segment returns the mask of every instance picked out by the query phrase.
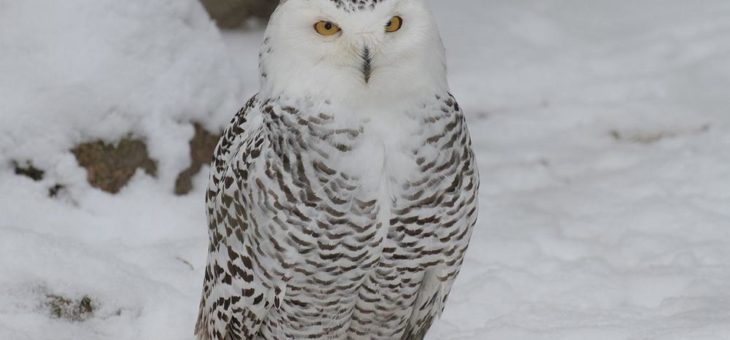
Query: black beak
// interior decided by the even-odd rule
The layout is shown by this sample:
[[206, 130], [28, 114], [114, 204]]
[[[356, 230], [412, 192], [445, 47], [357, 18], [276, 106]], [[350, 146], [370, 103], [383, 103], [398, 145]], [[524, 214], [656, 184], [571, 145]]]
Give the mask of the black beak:
[[364, 77], [365, 83], [368, 84], [372, 74], [372, 57], [370, 53], [370, 51], [368, 47], [364, 47], [363, 52], [361, 56], [363, 62], [362, 66], [362, 70]]

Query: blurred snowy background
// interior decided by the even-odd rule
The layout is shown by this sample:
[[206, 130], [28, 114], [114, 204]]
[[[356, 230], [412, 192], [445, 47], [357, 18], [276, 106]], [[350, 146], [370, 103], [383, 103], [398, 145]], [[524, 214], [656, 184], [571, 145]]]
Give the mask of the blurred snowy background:
[[[730, 2], [726, 0], [430, 0], [448, 48], [451, 88], [467, 112], [482, 174], [481, 213], [468, 258], [442, 318], [428, 339], [472, 340], [493, 339], [730, 339]], [[207, 238], [203, 205], [207, 152], [219, 131], [257, 87], [256, 56], [262, 28], [249, 22], [236, 30], [219, 30], [196, 0], [0, 0], [0, 340], [191, 339], [206, 258]], [[267, 6], [237, 10], [264, 17]], [[242, 19], [230, 18], [220, 26], [236, 26]]]

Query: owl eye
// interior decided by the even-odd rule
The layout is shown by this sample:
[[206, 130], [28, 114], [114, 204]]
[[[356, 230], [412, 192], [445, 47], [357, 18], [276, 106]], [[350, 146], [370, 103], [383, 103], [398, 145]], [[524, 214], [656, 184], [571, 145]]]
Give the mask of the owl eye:
[[319, 34], [323, 36], [331, 36], [336, 34], [340, 32], [341, 30], [339, 26], [329, 21], [318, 21], [314, 26], [315, 31]]
[[390, 21], [386, 24], [385, 29], [386, 32], [391, 33], [395, 32], [401, 29], [403, 25], [403, 21], [402, 17], [398, 16], [394, 16], [394, 17], [390, 19]]

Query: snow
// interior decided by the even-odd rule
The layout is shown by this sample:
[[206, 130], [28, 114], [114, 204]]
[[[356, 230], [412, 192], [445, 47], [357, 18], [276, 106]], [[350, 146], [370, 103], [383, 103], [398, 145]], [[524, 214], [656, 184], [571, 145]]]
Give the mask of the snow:
[[[730, 339], [730, 49], [730, 4], [726, 1], [641, 0], [632, 2], [565, 0], [479, 0], [431, 1], [448, 48], [451, 88], [467, 112], [482, 176], [480, 219], [464, 266], [443, 314], [428, 339]], [[174, 176], [188, 164], [186, 141], [193, 135], [188, 120], [200, 121], [212, 129], [223, 125], [256, 87], [256, 53], [261, 31], [219, 33], [194, 0], [67, 0], [0, 1], [0, 290], [0, 339], [191, 339], [208, 243], [202, 202], [205, 172], [195, 178], [195, 192], [182, 198], [172, 195]], [[91, 188], [68, 149], [77, 142], [98, 138], [112, 141], [130, 131], [146, 139], [161, 166], [159, 179], [140, 173], [116, 196]], [[44, 302], [48, 293], [76, 299], [89, 295], [98, 307], [93, 317], [81, 323], [52, 318]], [[48, 172], [40, 183], [13, 174], [10, 160], [30, 160]], [[48, 187], [62, 182], [68, 189], [57, 199], [47, 197]]]
[[152, 157], [159, 160], [160, 178], [171, 186], [180, 168], [188, 163], [186, 146], [194, 131], [188, 121], [198, 121], [213, 129], [223, 126], [237, 106], [241, 92], [239, 81], [230, 76], [232, 65], [216, 27], [210, 21], [196, 0], [111, 1], [83, 0], [59, 1], [37, 0], [20, 1], [0, 0], [0, 91], [2, 95], [0, 103], [0, 150], [3, 160], [29, 158], [36, 166], [53, 169], [76, 143], [93, 139], [118, 140], [131, 131], [146, 138]]

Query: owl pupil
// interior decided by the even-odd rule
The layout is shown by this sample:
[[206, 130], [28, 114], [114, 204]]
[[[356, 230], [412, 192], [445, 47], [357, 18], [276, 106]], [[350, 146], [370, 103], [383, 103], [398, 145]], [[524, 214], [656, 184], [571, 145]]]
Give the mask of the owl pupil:
[[324, 26], [326, 30], [331, 30], [333, 28], [333, 24], [329, 22], [326, 22]]

